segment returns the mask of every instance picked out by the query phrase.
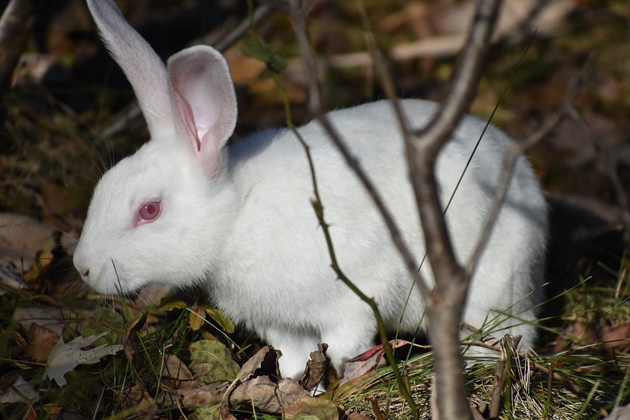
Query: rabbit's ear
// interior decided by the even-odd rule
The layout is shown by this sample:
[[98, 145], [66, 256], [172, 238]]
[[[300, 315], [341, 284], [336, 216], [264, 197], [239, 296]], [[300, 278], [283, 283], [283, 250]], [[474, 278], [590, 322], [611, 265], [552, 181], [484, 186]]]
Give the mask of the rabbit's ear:
[[168, 90], [166, 70], [164, 63], [149, 45], [130, 25], [125, 19], [120, 10], [112, 0], [88, 0], [87, 4], [103, 39], [115, 60], [125, 73], [135, 92], [152, 137], [166, 129], [172, 130], [172, 113]]
[[236, 99], [233, 84], [227, 64], [224, 58], [219, 52], [208, 46], [196, 46], [181, 51], [170, 58], [167, 65], [171, 99], [176, 120], [175, 124], [179, 133], [186, 138], [194, 152], [202, 159], [202, 163], [208, 173], [215, 173], [220, 169], [223, 153], [223, 147], [233, 132], [236, 123], [237, 113]]

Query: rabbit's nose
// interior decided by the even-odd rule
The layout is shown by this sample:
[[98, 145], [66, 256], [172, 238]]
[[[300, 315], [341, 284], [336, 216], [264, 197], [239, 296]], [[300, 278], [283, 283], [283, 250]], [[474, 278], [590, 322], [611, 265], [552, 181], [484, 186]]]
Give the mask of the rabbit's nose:
[[79, 269], [77, 266], [77, 270], [83, 281], [86, 282], [88, 281], [90, 272], [89, 268], [83, 269]]
[[90, 271], [90, 267], [85, 263], [85, 259], [80, 257], [80, 253], [76, 252], [73, 258], [73, 262], [76, 269], [76, 270], [81, 277], [83, 281], [87, 281], [89, 278]]

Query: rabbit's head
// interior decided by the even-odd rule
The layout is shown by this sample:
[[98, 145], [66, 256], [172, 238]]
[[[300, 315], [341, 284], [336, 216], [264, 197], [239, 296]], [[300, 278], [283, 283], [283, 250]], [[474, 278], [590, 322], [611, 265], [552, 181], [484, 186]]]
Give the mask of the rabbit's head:
[[74, 256], [74, 264], [85, 281], [100, 293], [114, 293], [119, 288], [124, 291], [133, 290], [155, 280], [180, 285], [183, 280], [194, 281], [212, 262], [213, 249], [218, 249], [234, 209], [234, 198], [226, 169], [225, 144], [233, 132], [236, 120], [236, 101], [232, 82], [226, 62], [219, 52], [207, 46], [198, 46], [186, 49], [171, 57], [166, 66], [146, 42], [126, 21], [112, 0], [88, 0], [88, 6], [106, 44], [132, 84], [150, 132], [152, 139], [133, 155], [121, 161], [104, 175], [96, 187], [82, 234]]

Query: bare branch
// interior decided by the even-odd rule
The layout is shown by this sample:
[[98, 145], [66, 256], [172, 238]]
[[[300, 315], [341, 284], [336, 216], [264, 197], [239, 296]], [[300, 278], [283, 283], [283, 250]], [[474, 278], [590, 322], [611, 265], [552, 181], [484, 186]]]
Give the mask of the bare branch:
[[[430, 337], [434, 346], [436, 366], [436, 402], [439, 408], [433, 414], [445, 418], [471, 419], [472, 415], [466, 395], [462, 372], [463, 361], [459, 346], [459, 323], [461, 319], [469, 280], [463, 268], [457, 263], [447, 231], [438, 196], [434, 171], [437, 155], [473, 98], [498, 12], [500, 0], [479, 1], [476, 17], [460, 62], [455, 71], [445, 105], [426, 128], [411, 136], [395, 98], [392, 102], [406, 142], [408, 161], [428, 253], [436, 280], [438, 294], [429, 294], [425, 283], [418, 282], [429, 310]], [[383, 216], [387, 219], [387, 209], [380, 204], [373, 188], [354, 157], [348, 152], [338, 134], [325, 117], [323, 101], [317, 79], [317, 67], [308, 42], [304, 20], [299, 18], [295, 21], [298, 44], [304, 57], [310, 96], [309, 109], [313, 112], [352, 168], [367, 188]], [[396, 225], [387, 221], [390, 228], [394, 240], [398, 237]], [[394, 97], [392, 85], [385, 83], [385, 88], [389, 97]], [[401, 253], [405, 255], [405, 248], [397, 245]], [[383, 75], [383, 70], [376, 69]]]
[[[400, 252], [415, 283], [419, 285], [422, 294], [426, 297], [431, 292], [420, 276], [415, 260], [408, 249], [392, 216], [370, 180], [360, 166], [357, 159], [352, 156], [338, 132], [330, 122], [325, 113], [325, 108], [317, 74], [317, 64], [311, 50], [306, 31], [306, 17], [305, 8], [299, 8], [296, 2], [292, 2], [290, 14], [295, 26], [296, 37], [305, 62], [305, 68], [310, 91], [309, 109], [317, 118], [319, 122], [342, 154], [347, 163], [354, 171], [367, 190], [387, 224], [393, 240]], [[418, 419], [418, 409], [410, 392], [398, 368], [389, 343], [383, 321], [376, 302], [370, 299], [345, 276], [336, 261], [332, 241], [323, 216], [323, 207], [315, 189], [317, 201], [313, 203], [320, 222], [324, 231], [333, 262], [332, 266], [338, 277], [358, 296], [370, 306], [375, 316], [379, 332], [386, 358], [390, 364], [400, 391], [410, 408], [414, 419]], [[310, 158], [308, 146], [304, 141], [300, 139], [309, 157], [314, 185], [317, 185]]]
[[497, 362], [495, 369], [495, 377], [490, 406], [490, 413], [489, 418], [494, 419], [499, 417], [500, 404], [502, 395], [505, 387], [506, 371], [506, 359], [508, 356], [504, 348], [502, 347], [499, 359]]
[[[580, 73], [573, 81], [569, 96], [565, 101], [552, 115], [547, 117], [542, 126], [523, 141], [514, 144], [505, 159], [504, 166], [495, 196], [495, 201], [486, 221], [480, 237], [474, 251], [466, 265], [466, 276], [472, 276], [493, 230], [498, 214], [503, 203], [512, 177], [516, 161], [519, 155], [535, 145], [548, 135], [567, 115], [571, 116], [573, 111], [576, 115], [572, 117], [581, 119], [571, 104], [579, 92], [590, 64], [590, 59]], [[614, 172], [609, 175], [620, 197], [620, 203], [625, 206], [626, 215], [628, 212], [627, 201], [622, 189], [618, 178]], [[597, 143], [592, 132], [588, 131], [589, 126], [584, 130], [589, 134], [597, 149]], [[603, 155], [604, 162], [608, 162], [607, 157]], [[617, 181], [615, 186], [615, 176]]]
[[352, 155], [341, 136], [330, 122], [326, 114], [326, 107], [321, 92], [317, 70], [317, 63], [312, 52], [306, 32], [305, 20], [303, 16], [299, 19], [294, 19], [296, 38], [305, 63], [309, 92], [309, 110], [316, 118], [341, 153], [349, 167], [353, 170], [371, 197], [389, 230], [393, 242], [404, 261], [407, 268], [425, 299], [430, 296], [431, 290], [426, 282], [421, 276], [418, 270], [418, 263], [406, 244], [393, 217], [371, 181], [361, 167], [356, 157]]
[[426, 127], [416, 133], [407, 145], [407, 158], [421, 223], [424, 234], [427, 253], [435, 278], [435, 290], [427, 304], [429, 336], [433, 345], [436, 374], [436, 400], [440, 417], [450, 419], [473, 419], [466, 393], [462, 370], [463, 359], [459, 346], [459, 325], [461, 321], [470, 279], [457, 261], [442, 211], [435, 174], [435, 167], [438, 153], [469, 106], [475, 94], [500, 6], [500, 0], [479, 0], [474, 22], [467, 41], [451, 80], [451, 85], [443, 106]]
[[[399, 126], [403, 140], [406, 145], [411, 143], [410, 133], [408, 128], [409, 126], [400, 106], [399, 100], [397, 97], [393, 81], [386, 62], [376, 44], [376, 41], [370, 27], [369, 20], [362, 3], [356, 0], [357, 7], [361, 13], [362, 18], [364, 22], [364, 26], [369, 29], [366, 33], [366, 42], [372, 60], [374, 64], [375, 72], [381, 86], [387, 98], [391, 104]], [[414, 283], [420, 290], [425, 301], [430, 301], [431, 297], [430, 289], [421, 275], [414, 278]], [[392, 235], [399, 234], [390, 227], [390, 231]], [[415, 265], [418, 274], [421, 267]], [[403, 251], [399, 248], [399, 252], [404, 256]]]
[[568, 115], [587, 137], [591, 141], [605, 168], [608, 177], [616, 194], [619, 205], [621, 208], [621, 214], [622, 222], [626, 231], [630, 228], [630, 208], [627, 196], [625, 192], [615, 168], [589, 124], [577, 110], [572, 106], [568, 106]]
[[465, 272], [467, 277], [472, 276], [479, 261], [482, 253], [489, 239], [497, 220], [499, 212], [505, 200], [506, 194], [513, 175], [517, 159], [523, 152], [532, 147], [546, 137], [566, 116], [569, 111], [568, 105], [563, 105], [554, 113], [546, 118], [542, 126], [525, 140], [521, 142], [514, 143], [505, 160], [500, 182], [495, 193], [495, 198], [493, 206], [487, 217], [480, 239], [478, 241], [474, 251], [466, 265]]
[[[221, 52], [225, 51], [245, 35], [249, 29], [252, 23], [256, 23], [270, 15], [273, 9], [270, 5], [263, 4], [256, 9], [252, 17], [244, 20], [226, 36], [213, 47]], [[189, 45], [197, 45], [200, 43], [194, 41]]]
[[444, 299], [445, 288], [452, 289], [456, 282], [461, 286], [459, 294], [464, 298], [468, 282], [462, 269], [457, 262], [442, 213], [434, 171], [438, 152], [448, 139], [463, 114], [469, 106], [475, 94], [490, 40], [499, 10], [500, 0], [480, 0], [471, 32], [451, 80], [451, 86], [442, 108], [425, 128], [416, 133], [411, 143], [407, 143], [409, 167], [425, 239], [427, 254], [435, 274], [437, 298]]

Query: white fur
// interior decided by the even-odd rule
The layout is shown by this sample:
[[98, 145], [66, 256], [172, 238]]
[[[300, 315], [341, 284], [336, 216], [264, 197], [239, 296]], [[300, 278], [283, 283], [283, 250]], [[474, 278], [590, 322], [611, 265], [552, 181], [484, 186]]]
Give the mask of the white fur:
[[[200, 282], [207, 288], [215, 305], [284, 352], [280, 362], [284, 375], [299, 376], [309, 355], [321, 341], [328, 343], [331, 362], [339, 369], [343, 361], [371, 347], [377, 329], [371, 310], [340, 281], [332, 271], [327, 246], [311, 204], [312, 185], [304, 150], [290, 130], [265, 130], [226, 148], [225, 143], [232, 131], [237, 112], [229, 72], [221, 56], [210, 48], [198, 46], [182, 51], [168, 61], [167, 82], [146, 84], [132, 81], [151, 131], [152, 140], [109, 171], [97, 186], [73, 261], [87, 283], [101, 293], [134, 290], [153, 282], [182, 287]], [[390, 330], [414, 331], [423, 314], [423, 303], [416, 289], [405, 307], [412, 282], [372, 201], [317, 123], [312, 122], [299, 129], [311, 148], [322, 199], [341, 267], [366, 295], [374, 297]], [[504, 310], [519, 318], [507, 320], [508, 332], [524, 335], [523, 344], [530, 348], [535, 338], [535, 328], [518, 320], [535, 321], [536, 290], [542, 282], [547, 225], [546, 206], [538, 183], [527, 160], [521, 157], [497, 223], [473, 280], [463, 321], [478, 327]], [[374, 182], [419, 262], [424, 253], [423, 237], [405, 163], [403, 142], [389, 102], [381, 101], [329, 113], [329, 117]], [[488, 128], [446, 216], [459, 260], [467, 261], [490, 208], [510, 139], [495, 127]], [[159, 73], [165, 71], [146, 48], [131, 48], [143, 41], [124, 20], [110, 0], [88, 0], [93, 16], [123, 70], [146, 58]], [[461, 121], [438, 159], [437, 174], [443, 204], [447, 202], [485, 124], [470, 115]], [[407, 117], [414, 127], [422, 127], [439, 108], [434, 103], [417, 100], [401, 101]], [[149, 200], [162, 200], [162, 215], [153, 223], [134, 224], [138, 206]], [[158, 121], [146, 115], [147, 109], [173, 110]], [[125, 42], [117, 44], [110, 32], [124, 33]], [[431, 281], [429, 262], [423, 264], [422, 273]], [[214, 96], [206, 102], [199, 100], [199, 92]], [[169, 99], [169, 104], [141, 103]]]

